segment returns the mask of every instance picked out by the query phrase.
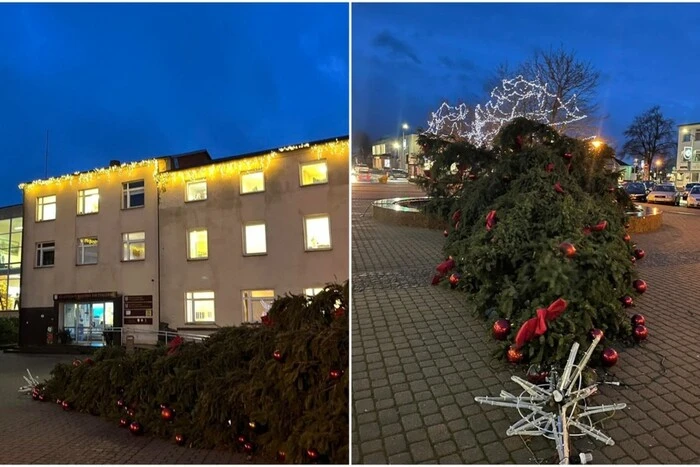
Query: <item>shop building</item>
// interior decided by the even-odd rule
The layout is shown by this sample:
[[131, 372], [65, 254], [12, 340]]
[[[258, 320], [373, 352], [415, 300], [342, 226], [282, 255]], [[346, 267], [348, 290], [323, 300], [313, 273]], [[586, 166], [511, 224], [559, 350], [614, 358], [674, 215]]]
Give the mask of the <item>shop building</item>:
[[205, 150], [125, 164], [114, 161], [106, 168], [22, 184], [24, 194], [22, 284], [25, 293], [21, 302], [20, 345], [43, 345], [69, 334], [74, 344], [101, 345], [118, 329], [122, 340], [132, 335], [136, 344], [155, 344], [161, 325], [185, 333], [208, 334], [220, 327], [258, 321], [271, 300], [288, 292], [313, 294], [327, 282], [348, 280], [349, 149], [347, 137], [215, 160]]
[[682, 187], [691, 182], [700, 182], [700, 122], [696, 123], [683, 124], [678, 126], [678, 151], [676, 163], [675, 183], [678, 187]]
[[0, 317], [18, 316], [20, 300], [20, 289], [22, 246], [22, 233], [23, 229], [22, 204], [0, 208]]

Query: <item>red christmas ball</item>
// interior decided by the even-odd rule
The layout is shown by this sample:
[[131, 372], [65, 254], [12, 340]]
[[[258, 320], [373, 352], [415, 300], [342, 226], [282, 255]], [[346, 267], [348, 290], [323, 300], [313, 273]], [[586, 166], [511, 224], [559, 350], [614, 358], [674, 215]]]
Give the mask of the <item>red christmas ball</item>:
[[62, 406], [63, 410], [68, 411], [71, 409], [71, 404], [67, 401], [64, 400], [62, 403]]
[[184, 435], [177, 433], [174, 438], [176, 444], [180, 446], [184, 445], [185, 443], [185, 439]]
[[237, 441], [240, 443], [238, 444], [243, 444], [247, 442], [247, 438], [243, 435], [239, 435], [237, 438]]
[[628, 242], [632, 241], [632, 236], [631, 238], [630, 234], [626, 233], [626, 234], [622, 236], [622, 238], [625, 242], [630, 243]]
[[601, 329], [595, 328], [590, 331], [591, 340], [592, 339], [593, 340], [598, 337], [600, 337], [600, 341], [602, 341], [604, 338], [604, 333]]
[[72, 363], [74, 367], [80, 366], [82, 362], [80, 361], [82, 360], [74, 359]]
[[625, 308], [628, 308], [633, 306], [634, 304], [633, 299], [631, 296], [627, 295], [622, 298], [622, 303]]
[[35, 389], [32, 392], [32, 399], [35, 400], [39, 400], [39, 391]]
[[42, 402], [44, 402], [48, 401], [48, 398], [42, 393], [40, 393], [38, 397], [38, 400]]
[[526, 376], [528, 381], [533, 384], [539, 385], [545, 383], [548, 376], [549, 376], [549, 372], [543, 369], [539, 366], [532, 366], [529, 368]]
[[618, 359], [618, 353], [615, 349], [611, 348], [606, 348], [603, 352], [601, 358], [603, 365], [607, 367], [612, 367], [617, 363]]
[[511, 328], [510, 322], [506, 319], [500, 319], [493, 323], [492, 329], [494, 338], [497, 340], [505, 340], [510, 332]]
[[272, 323], [271, 319], [267, 313], [266, 313], [261, 316], [261, 323], [266, 326], [270, 326]]
[[334, 317], [337, 319], [342, 317], [345, 316], [346, 311], [344, 307], [341, 306], [336, 309], [335, 308]]
[[545, 168], [546, 172], [550, 173], [551, 172], [555, 169], [555, 164], [553, 163], [548, 163]]
[[458, 283], [460, 279], [460, 275], [457, 273], [452, 273], [449, 278], [449, 282], [452, 287], [455, 287]]
[[135, 421], [129, 425], [129, 429], [132, 434], [134, 435], [138, 435], [142, 434], [142, 428], [141, 424]]
[[645, 281], [640, 279], [638, 279], [633, 282], [633, 286], [636, 291], [641, 294], [645, 292], [647, 289], [647, 285]]
[[634, 250], [634, 255], [636, 258], [637, 259], [643, 259], [645, 255], [645, 251], [643, 249], [639, 249], [639, 248]]
[[283, 358], [282, 352], [279, 350], [275, 350], [273, 353], [273, 357], [276, 361], [281, 362]]
[[173, 410], [168, 407], [166, 407], [161, 410], [161, 418], [165, 421], [172, 421], [174, 417], [174, 413]]
[[94, 364], [94, 361], [90, 358], [86, 358], [83, 363], [88, 364], [86, 365], [90, 365]]
[[563, 154], [563, 158], [568, 161], [572, 159], [573, 158], [573, 154], [568, 152]]
[[336, 380], [339, 379], [342, 375], [343, 374], [342, 370], [333, 369], [332, 371], [331, 369], [329, 373], [330, 379]]
[[126, 405], [124, 400], [123, 399], [119, 399], [117, 402], [118, 407], [124, 407]]
[[277, 456], [276, 457], [278, 462], [283, 463], [286, 461], [286, 452], [281, 450], [277, 452]]
[[447, 237], [449, 234], [447, 230], [444, 230], [443, 233], [444, 237]]
[[121, 418], [119, 422], [119, 426], [122, 428], [126, 428], [130, 424], [129, 420], [125, 418]]
[[254, 446], [253, 443], [249, 442], [245, 442], [243, 446], [244, 452], [248, 454], [252, 454], [254, 450]]
[[577, 251], [575, 247], [572, 243], [568, 242], [562, 242], [559, 246], [560, 251], [568, 258], [571, 258], [575, 256]]
[[631, 318], [632, 327], [633, 326], [643, 326], [647, 323], [645, 323], [645, 318], [643, 315], [639, 314], [634, 314]]
[[636, 342], [641, 342], [646, 339], [649, 335], [649, 331], [646, 326], [642, 325], [638, 325], [640, 326], [635, 326], [634, 330], [632, 332], [632, 336]]
[[312, 460], [314, 460], [318, 459], [319, 455], [318, 451], [316, 449], [310, 448], [312, 449], [307, 449], [306, 453], [308, 457]]
[[522, 362], [524, 359], [524, 355], [522, 351], [512, 346], [507, 350], [506, 358], [507, 356], [507, 361], [510, 363], [516, 364]]
[[132, 409], [127, 409], [127, 413], [129, 417], [133, 418], [135, 415], [135, 411]]

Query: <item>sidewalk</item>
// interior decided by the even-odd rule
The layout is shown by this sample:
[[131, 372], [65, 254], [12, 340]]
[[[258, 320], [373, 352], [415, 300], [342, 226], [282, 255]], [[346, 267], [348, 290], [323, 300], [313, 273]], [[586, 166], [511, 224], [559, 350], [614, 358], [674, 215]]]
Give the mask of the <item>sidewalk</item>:
[[[353, 463], [550, 463], [557, 458], [553, 442], [542, 438], [506, 437], [505, 430], [520, 417], [514, 409], [478, 405], [473, 398], [478, 395], [498, 395], [502, 388], [514, 392], [518, 386], [509, 380], [515, 369], [491, 356], [495, 348], [488, 323], [473, 317], [466, 309], [467, 294], [429, 285], [445, 239], [439, 231], [378, 224], [371, 217], [371, 211], [360, 217], [370, 201], [353, 200], [352, 238], [353, 292], [352, 314], [353, 396]], [[648, 256], [637, 264], [642, 277], [649, 283], [649, 290], [640, 300], [635, 312], [645, 314], [651, 337], [641, 346], [620, 350], [620, 361], [608, 375], [630, 386], [601, 386], [601, 394], [593, 397], [593, 403], [626, 402], [629, 406], [598, 426], [616, 441], [615, 446], [605, 446], [589, 438], [575, 439], [574, 449], [593, 453], [593, 463], [700, 463], [700, 355], [695, 306], [700, 300], [700, 291], [689, 286], [689, 279], [700, 272], [700, 245], [694, 239], [700, 227], [700, 216], [666, 214], [661, 232], [634, 236]]]

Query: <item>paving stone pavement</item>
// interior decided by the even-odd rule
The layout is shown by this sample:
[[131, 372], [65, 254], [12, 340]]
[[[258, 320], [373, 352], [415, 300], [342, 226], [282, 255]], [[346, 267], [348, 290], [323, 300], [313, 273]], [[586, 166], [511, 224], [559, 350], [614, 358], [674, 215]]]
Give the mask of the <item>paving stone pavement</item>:
[[54, 403], [33, 401], [30, 396], [18, 393], [18, 388], [24, 384], [23, 376], [28, 368], [40, 380], [49, 377], [50, 370], [57, 362], [70, 362], [73, 356], [10, 354], [0, 353], [0, 464], [235, 464], [270, 463], [272, 461], [255, 457], [250, 461], [244, 454], [220, 450], [191, 449], [177, 446], [172, 442], [148, 436], [135, 437], [126, 430], [95, 416], [73, 412], [64, 412]]
[[[371, 219], [371, 209], [361, 216], [371, 201], [354, 199], [353, 203], [352, 236], [352, 368], [353, 374], [352, 463], [516, 463], [521, 464], [550, 463], [556, 460], [554, 443], [541, 437], [505, 437], [506, 428], [519, 419], [516, 410], [476, 404], [473, 396], [498, 394], [501, 389], [517, 391], [509, 376], [524, 369], [514, 369], [491, 356], [496, 347], [486, 323], [472, 316], [466, 309], [468, 295], [428, 284], [439, 261], [444, 238], [439, 231], [381, 224]], [[649, 290], [637, 300], [635, 311], [646, 316], [650, 337], [640, 346], [620, 349], [620, 362], [603, 377], [622, 382], [622, 386], [603, 385], [593, 403], [627, 402], [628, 408], [601, 422], [599, 427], [617, 442], [611, 447], [585, 437], [574, 440], [575, 450], [593, 453], [593, 463], [700, 463], [700, 351], [697, 328], [700, 291], [692, 282], [700, 273], [700, 213], [674, 207], [665, 209], [664, 227], [657, 232], [632, 237], [648, 255], [636, 264], [641, 277], [649, 283]]]

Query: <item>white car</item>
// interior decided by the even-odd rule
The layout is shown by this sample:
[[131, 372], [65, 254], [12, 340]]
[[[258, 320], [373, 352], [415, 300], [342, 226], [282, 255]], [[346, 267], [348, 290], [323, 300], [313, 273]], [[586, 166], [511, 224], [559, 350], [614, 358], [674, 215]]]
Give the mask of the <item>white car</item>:
[[681, 194], [674, 185], [665, 184], [663, 185], [656, 185], [653, 189], [647, 196], [647, 203], [658, 203], [676, 205], [676, 206], [680, 205]]
[[692, 187], [688, 193], [687, 203], [687, 207], [700, 207], [700, 184]]

